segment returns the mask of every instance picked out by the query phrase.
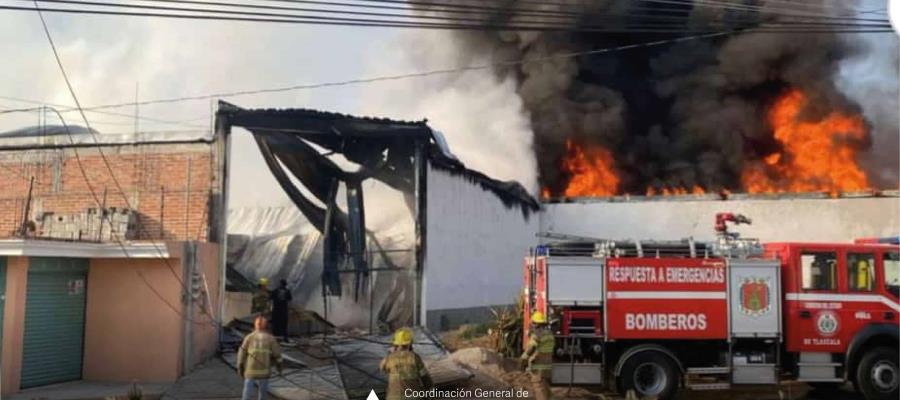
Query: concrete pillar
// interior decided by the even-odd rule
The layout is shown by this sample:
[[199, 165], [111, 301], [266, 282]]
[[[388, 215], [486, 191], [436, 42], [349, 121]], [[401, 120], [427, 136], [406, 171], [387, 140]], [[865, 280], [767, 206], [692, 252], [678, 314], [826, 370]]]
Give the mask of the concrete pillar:
[[20, 386], [22, 355], [24, 339], [25, 305], [27, 281], [28, 257], [8, 257], [6, 271], [6, 286], [3, 317], [2, 356], [0, 360], [0, 394], [9, 394], [17, 392]]

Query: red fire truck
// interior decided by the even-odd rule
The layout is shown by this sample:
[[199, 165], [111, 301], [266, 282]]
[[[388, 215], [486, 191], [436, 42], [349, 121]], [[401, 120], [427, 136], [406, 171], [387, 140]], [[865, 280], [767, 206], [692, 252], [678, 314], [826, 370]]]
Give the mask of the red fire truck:
[[761, 243], [728, 231], [726, 223], [751, 223], [745, 216], [725, 213], [716, 216], [716, 238], [713, 242], [677, 241], [619, 241], [544, 234], [553, 241], [534, 249], [524, 262], [526, 337], [532, 312], [544, 311], [557, 338], [551, 383], [574, 385], [594, 384], [613, 385], [620, 391], [634, 390], [639, 396], [671, 398], [680, 386], [694, 390], [718, 390], [746, 384], [778, 384], [786, 379], [805, 382], [816, 387], [836, 387], [848, 381], [868, 400], [898, 399], [898, 355], [900, 300], [900, 246], [897, 238], [858, 240], [854, 243]]

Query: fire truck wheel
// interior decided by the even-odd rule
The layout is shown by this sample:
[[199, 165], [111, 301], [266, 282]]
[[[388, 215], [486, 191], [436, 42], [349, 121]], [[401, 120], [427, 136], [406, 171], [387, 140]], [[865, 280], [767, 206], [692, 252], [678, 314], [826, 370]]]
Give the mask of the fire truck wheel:
[[620, 377], [623, 391], [634, 390], [639, 398], [655, 398], [663, 400], [671, 398], [676, 392], [679, 380], [677, 368], [667, 356], [661, 353], [652, 351], [644, 351], [629, 358], [624, 365]]
[[897, 350], [886, 347], [878, 347], [870, 350], [864, 354], [860, 362], [856, 371], [856, 381], [859, 389], [866, 400], [896, 400], [898, 397], [898, 383], [900, 379], [898, 372]]

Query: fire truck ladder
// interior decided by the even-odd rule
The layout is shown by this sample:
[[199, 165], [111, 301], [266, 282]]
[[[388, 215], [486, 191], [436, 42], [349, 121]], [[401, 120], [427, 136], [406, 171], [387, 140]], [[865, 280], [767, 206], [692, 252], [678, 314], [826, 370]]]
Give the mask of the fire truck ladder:
[[537, 236], [546, 239], [554, 240], [541, 246], [546, 255], [555, 256], [582, 256], [599, 258], [614, 257], [621, 258], [648, 257], [652, 258], [671, 257], [709, 258], [713, 255], [713, 243], [695, 241], [691, 238], [670, 241], [654, 240], [613, 240], [549, 232], [539, 232]]

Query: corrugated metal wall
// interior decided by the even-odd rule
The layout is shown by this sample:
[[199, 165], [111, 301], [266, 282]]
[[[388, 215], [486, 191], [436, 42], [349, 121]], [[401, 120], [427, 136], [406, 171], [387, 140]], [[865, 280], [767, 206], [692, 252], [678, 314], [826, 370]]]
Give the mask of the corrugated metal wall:
[[482, 188], [479, 184], [434, 168], [429, 168], [427, 190], [427, 244], [423, 299], [428, 328], [436, 330], [450, 329], [462, 323], [485, 322], [491, 317], [491, 306], [515, 304], [522, 282], [522, 260], [528, 253], [529, 247], [535, 244], [539, 216], [535, 212], [527, 219], [519, 207], [507, 208], [495, 194]]
[[88, 263], [85, 259], [35, 257], [30, 259], [26, 295], [24, 340], [21, 379], [21, 387], [25, 388], [81, 379], [82, 371], [86, 289], [85, 288]]

